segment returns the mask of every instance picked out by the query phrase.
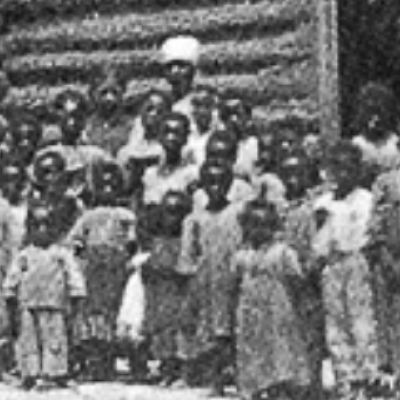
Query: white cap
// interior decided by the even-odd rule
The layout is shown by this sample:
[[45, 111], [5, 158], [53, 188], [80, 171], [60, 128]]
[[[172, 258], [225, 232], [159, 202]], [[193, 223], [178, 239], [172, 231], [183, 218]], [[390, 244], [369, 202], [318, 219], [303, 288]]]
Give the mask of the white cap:
[[161, 47], [161, 60], [164, 64], [175, 61], [185, 61], [190, 63], [194, 65], [198, 64], [200, 53], [200, 42], [195, 38], [191, 36], [178, 36], [167, 39]]

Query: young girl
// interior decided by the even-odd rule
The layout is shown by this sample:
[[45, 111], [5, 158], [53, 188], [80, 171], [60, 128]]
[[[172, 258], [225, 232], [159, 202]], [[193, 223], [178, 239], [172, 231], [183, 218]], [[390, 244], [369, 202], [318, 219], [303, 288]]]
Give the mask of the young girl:
[[330, 172], [336, 187], [315, 201], [314, 208], [325, 215], [320, 225], [322, 225], [314, 239], [313, 249], [322, 266], [322, 292], [325, 314], [327, 348], [333, 364], [339, 395], [350, 395], [357, 385], [363, 385], [377, 374], [379, 365], [378, 329], [374, 303], [372, 283], [372, 272], [364, 253], [369, 240], [369, 226], [373, 205], [373, 197], [370, 191], [361, 187], [359, 183], [361, 168], [361, 153], [356, 147], [346, 142], [340, 142], [330, 150]]
[[236, 203], [230, 203], [227, 197], [233, 180], [233, 172], [230, 164], [210, 161], [204, 164], [201, 171], [201, 183], [208, 198], [207, 208], [197, 209], [185, 220], [179, 266], [179, 271], [183, 274], [187, 274], [190, 278], [188, 300], [185, 306], [185, 325], [182, 329], [181, 357], [187, 360], [186, 367], [197, 362], [210, 373], [209, 379], [215, 391], [221, 393], [223, 389], [223, 371], [226, 366], [229, 352], [232, 348], [233, 328], [233, 314], [234, 300], [232, 290], [231, 262], [237, 248], [241, 243], [241, 231], [238, 221], [238, 214], [242, 206]]
[[244, 247], [236, 253], [233, 263], [233, 267], [241, 278], [237, 316], [236, 352], [237, 358], [238, 386], [243, 398], [250, 399], [255, 394], [263, 390], [270, 391], [286, 382], [301, 391], [311, 383], [311, 372], [305, 329], [305, 321], [299, 312], [297, 299], [306, 281], [296, 251], [279, 237], [282, 227], [276, 207], [260, 198], [249, 203], [240, 219], [243, 233]]

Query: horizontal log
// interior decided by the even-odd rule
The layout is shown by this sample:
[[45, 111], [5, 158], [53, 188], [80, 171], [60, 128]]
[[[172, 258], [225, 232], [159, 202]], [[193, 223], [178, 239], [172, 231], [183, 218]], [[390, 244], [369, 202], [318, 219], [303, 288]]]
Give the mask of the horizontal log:
[[[214, 6], [218, 4], [237, 4], [243, 3], [243, 0], [175, 0], [172, 2], [169, 0], [66, 0], [3, 0], [0, 4], [0, 12], [8, 24], [13, 27], [33, 23], [50, 21], [55, 18], [82, 17], [94, 14], [110, 14], [132, 12], [153, 12], [168, 9], [180, 9], [189, 7], [194, 8]], [[253, 4], [260, 0], [253, 0]]]
[[[239, 95], [255, 104], [266, 104], [280, 100], [288, 101], [292, 99], [302, 99], [316, 96], [318, 83], [315, 62], [311, 60], [294, 64], [289, 67], [278, 66], [268, 69], [262, 70], [257, 74], [235, 74], [198, 77], [197, 82], [215, 87], [222, 93], [230, 93]], [[8, 104], [25, 105], [51, 102], [55, 96], [66, 88], [72, 87], [87, 94], [88, 86], [83, 84], [54, 86], [32, 85], [19, 88], [13, 86], [6, 100]], [[126, 102], [134, 102], [151, 88], [167, 89], [165, 82], [158, 79], [136, 79], [129, 82], [126, 92]]]
[[[90, 80], [95, 72], [106, 66], [128, 70], [128, 76], [143, 77], [154, 77], [159, 75], [158, 52], [153, 50], [133, 50], [131, 51], [108, 51], [51, 53], [41, 55], [33, 54], [25, 56], [11, 58], [6, 64], [6, 68], [14, 85], [19, 86], [42, 83], [50, 85]], [[238, 73], [256, 73], [261, 69], [277, 64], [289, 65], [296, 62], [302, 61], [313, 56], [313, 46], [310, 40], [312, 36], [312, 27], [306, 25], [294, 32], [289, 32], [277, 37], [271, 38], [255, 39], [239, 43], [232, 41], [208, 44], [203, 47], [200, 63], [200, 68], [206, 75]]]
[[10, 54], [39, 53], [69, 51], [85, 51], [141, 48], [146, 47], [153, 48], [158, 46], [163, 39], [174, 34], [188, 33], [195, 35], [205, 42], [229, 39], [238, 41], [265, 34], [279, 33], [297, 26], [313, 17], [313, 0], [283, 0], [278, 2], [273, 0], [265, 0], [252, 5], [227, 5], [190, 10], [168, 11], [148, 15], [138, 14], [128, 14], [111, 17], [109, 16], [64, 22], [57, 21], [47, 26], [41, 25], [33, 26], [28, 29], [17, 29], [4, 37], [4, 43]]

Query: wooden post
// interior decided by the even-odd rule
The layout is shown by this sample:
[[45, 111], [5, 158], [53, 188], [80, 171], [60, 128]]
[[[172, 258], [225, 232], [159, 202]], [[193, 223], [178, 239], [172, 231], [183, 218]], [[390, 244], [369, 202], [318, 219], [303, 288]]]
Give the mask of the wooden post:
[[318, 19], [318, 60], [319, 64], [318, 68], [319, 90], [318, 96], [320, 125], [320, 132], [322, 139], [328, 146], [340, 137], [340, 129], [341, 125], [340, 121], [339, 104], [339, 76], [338, 53], [338, 11], [337, 0], [316, 0]]

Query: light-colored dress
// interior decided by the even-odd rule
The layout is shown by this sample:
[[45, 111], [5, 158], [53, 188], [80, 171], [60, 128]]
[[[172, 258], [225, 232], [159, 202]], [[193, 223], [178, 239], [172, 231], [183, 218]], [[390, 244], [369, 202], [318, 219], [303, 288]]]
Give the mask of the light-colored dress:
[[98, 207], [84, 213], [77, 221], [66, 240], [69, 245], [79, 241], [85, 249], [80, 257], [87, 286], [88, 295], [83, 307], [82, 313], [78, 317], [75, 329], [77, 340], [87, 340], [95, 338], [101, 340], [110, 341], [115, 337], [116, 329], [116, 321], [122, 298], [124, 288], [129, 275], [126, 267], [129, 257], [126, 247], [128, 241], [136, 240], [136, 217], [130, 210], [120, 207]]
[[323, 273], [323, 297], [325, 312], [327, 346], [332, 360], [337, 382], [342, 389], [348, 390], [351, 382], [363, 380], [376, 376], [377, 370], [380, 363], [379, 355], [378, 326], [376, 316], [370, 266], [363, 252], [369, 241], [368, 231], [373, 207], [373, 198], [372, 193], [364, 189], [355, 189], [344, 199], [340, 201], [334, 200], [331, 192], [323, 196], [315, 203], [316, 209], [323, 208], [328, 212], [328, 219], [315, 238], [313, 245], [315, 253], [327, 260]]
[[302, 319], [297, 300], [302, 292], [302, 287], [305, 283], [300, 264], [295, 251], [284, 243], [276, 242], [270, 246], [266, 245], [257, 250], [251, 249], [240, 250], [235, 258], [233, 267], [241, 278], [238, 306], [237, 310], [236, 345], [238, 383], [241, 394], [245, 399], [250, 399], [254, 392], [287, 381], [297, 385], [305, 387], [310, 384], [312, 371], [309, 356], [306, 332], [307, 326], [306, 321]]
[[235, 278], [231, 268], [234, 255], [241, 243], [242, 237], [241, 229], [238, 220], [238, 214], [243, 208], [237, 204], [231, 204], [221, 211], [217, 212], [211, 212], [205, 209], [201, 210], [196, 210], [185, 220], [178, 271], [190, 278], [187, 296], [187, 300], [182, 311], [183, 326], [179, 353], [182, 358], [194, 358], [212, 349], [215, 342], [215, 338], [219, 336], [232, 337], [235, 298], [234, 289]]

